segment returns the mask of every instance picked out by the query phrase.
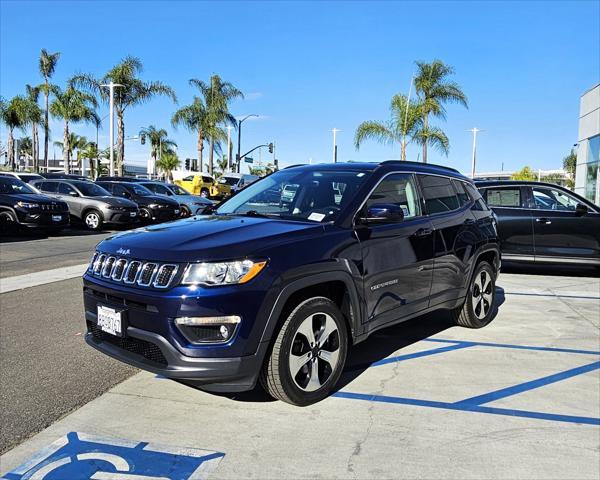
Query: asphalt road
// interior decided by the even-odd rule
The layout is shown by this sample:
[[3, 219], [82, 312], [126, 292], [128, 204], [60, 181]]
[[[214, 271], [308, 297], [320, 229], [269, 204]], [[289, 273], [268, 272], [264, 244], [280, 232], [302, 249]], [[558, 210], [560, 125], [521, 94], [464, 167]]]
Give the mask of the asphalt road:
[[[111, 387], [133, 374], [136, 370], [99, 353], [86, 345], [82, 335], [84, 328], [81, 280], [77, 278], [7, 293], [0, 295], [0, 410], [2, 414], [0, 425], [0, 451], [5, 451], [31, 435], [43, 429], [69, 412], [92, 400]], [[89, 259], [95, 245], [109, 233], [2, 243], [1, 248], [0, 270], [5, 277], [65, 266], [84, 263]]]
[[69, 229], [56, 236], [44, 237], [37, 237], [31, 234], [15, 236], [0, 236], [0, 279], [44, 270], [81, 264], [89, 261], [94, 248], [100, 241], [114, 233], [110, 231], [95, 233], [80, 229]]

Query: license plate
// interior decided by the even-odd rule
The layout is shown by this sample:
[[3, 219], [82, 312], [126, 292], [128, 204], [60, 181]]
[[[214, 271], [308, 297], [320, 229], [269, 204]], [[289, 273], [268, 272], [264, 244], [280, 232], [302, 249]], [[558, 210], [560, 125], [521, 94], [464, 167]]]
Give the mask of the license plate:
[[62, 220], [62, 216], [60, 215], [52, 215], [52, 220], [56, 222], [58, 222]]
[[137, 216], [136, 215], [136, 212], [130, 212], [130, 216], [133, 217]]
[[122, 319], [122, 312], [116, 310], [102, 305], [98, 305], [97, 310], [97, 324], [100, 329], [105, 332], [119, 337], [123, 336], [122, 327], [123, 324]]

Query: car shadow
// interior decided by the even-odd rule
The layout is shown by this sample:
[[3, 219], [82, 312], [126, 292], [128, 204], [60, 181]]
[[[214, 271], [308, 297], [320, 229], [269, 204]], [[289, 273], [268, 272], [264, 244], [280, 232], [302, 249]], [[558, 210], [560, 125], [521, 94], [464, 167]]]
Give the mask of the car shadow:
[[[402, 355], [402, 350], [416, 343], [450, 329], [454, 327], [461, 328], [456, 326], [450, 311], [446, 310], [438, 310], [393, 326], [382, 329], [370, 335], [368, 339], [351, 348], [344, 370], [332, 394], [342, 389], [362, 375], [371, 365], [388, 357], [393, 354]], [[262, 389], [259, 383], [253, 390], [239, 393], [214, 393], [212, 394], [243, 402], [269, 402], [275, 400]], [[492, 323], [496, 317], [505, 299], [504, 289], [496, 285], [496, 298], [492, 314]]]
[[556, 276], [589, 277], [600, 277], [600, 268], [592, 266], [580, 265], [537, 264], [511, 263], [503, 260], [501, 272], [503, 273], [529, 275]]
[[105, 233], [107, 234], [120, 232], [127, 229], [119, 226], [97, 231], [88, 230], [83, 226], [75, 225], [56, 232], [49, 232], [34, 230], [24, 230], [18, 231], [14, 230], [0, 233], [0, 244], [16, 243], [37, 240], [41, 240], [51, 238], [63, 238], [87, 236], [97, 235]]

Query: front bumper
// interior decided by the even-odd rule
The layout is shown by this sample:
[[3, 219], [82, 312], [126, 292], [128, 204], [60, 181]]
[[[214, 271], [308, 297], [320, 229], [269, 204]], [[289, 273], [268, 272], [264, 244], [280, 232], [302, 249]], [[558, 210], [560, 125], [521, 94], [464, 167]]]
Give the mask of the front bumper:
[[[47, 212], [31, 212], [17, 211], [17, 217], [19, 225], [23, 227], [30, 228], [58, 229], [66, 227], [70, 224], [69, 211]], [[54, 219], [60, 217], [59, 221]]]
[[124, 337], [117, 337], [101, 331], [96, 324], [96, 320], [92, 314], [86, 311], [87, 332], [84, 339], [90, 346], [116, 359], [141, 369], [155, 373], [167, 378], [191, 381], [206, 390], [218, 392], [235, 392], [251, 390], [256, 384], [268, 342], [263, 343], [256, 354], [241, 357], [225, 358], [200, 358], [184, 356], [178, 351], [161, 335], [128, 326]]
[[112, 224], [119, 224], [124, 225], [135, 223], [139, 221], [139, 216], [137, 212], [133, 212], [136, 214], [133, 216], [131, 216], [130, 211], [116, 211], [108, 210], [103, 212], [104, 218], [105, 223]]

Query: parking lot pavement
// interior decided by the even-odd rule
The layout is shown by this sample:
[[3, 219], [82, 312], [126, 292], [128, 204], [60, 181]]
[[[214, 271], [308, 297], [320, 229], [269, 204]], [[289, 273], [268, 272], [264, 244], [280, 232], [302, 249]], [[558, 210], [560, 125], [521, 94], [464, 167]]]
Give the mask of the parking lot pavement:
[[16, 236], [3, 236], [0, 240], [0, 278], [11, 277], [46, 270], [77, 265], [88, 262], [97, 243], [116, 232], [108, 231], [96, 233], [80, 229], [68, 229], [55, 236], [43, 237], [37, 237], [32, 234]]
[[[69, 462], [69, 478], [79, 478], [91, 464], [73, 460], [76, 453], [84, 450], [88, 456], [117, 452], [123, 469], [96, 462], [98, 468], [157, 476], [165, 473], [152, 458], [156, 450], [175, 452], [169, 457], [174, 469], [184, 461], [207, 466], [197, 478], [359, 478], [553, 478], [600, 478], [600, 279], [594, 278], [502, 274], [498, 283], [499, 310], [492, 324], [479, 331], [453, 327], [447, 313], [432, 314], [379, 332], [354, 349], [336, 394], [317, 404], [302, 409], [268, 399], [261, 391], [219, 397], [144, 372], [140, 372], [1, 457], [1, 471], [11, 480], [17, 480], [40, 465], [63, 468], [52, 459]], [[91, 435], [103, 437], [95, 443], [82, 442]], [[189, 448], [210, 452], [200, 459]], [[172, 474], [167, 478], [190, 478], [187, 473]], [[46, 448], [37, 458], [31, 455]]]
[[136, 370], [100, 354], [86, 345], [82, 338], [84, 328], [81, 279], [77, 278], [12, 292], [0, 295], [0, 360], [0, 409], [1, 413], [0, 452], [5, 450], [46, 427], [67, 413], [93, 399], [124, 379], [133, 374]]

